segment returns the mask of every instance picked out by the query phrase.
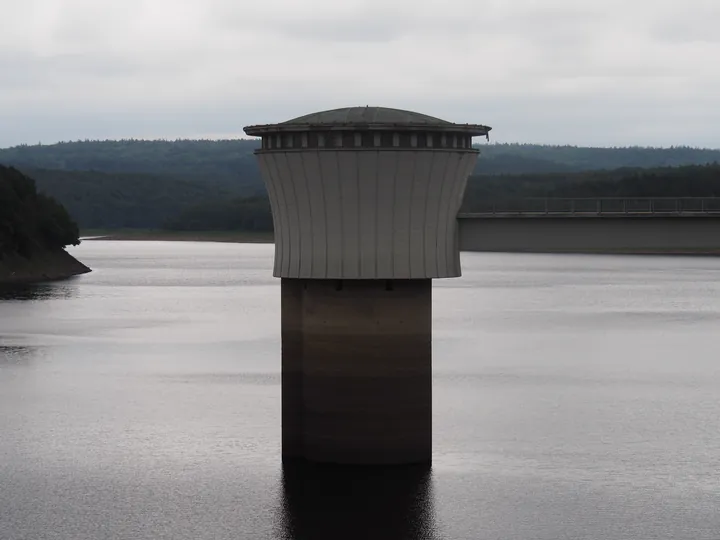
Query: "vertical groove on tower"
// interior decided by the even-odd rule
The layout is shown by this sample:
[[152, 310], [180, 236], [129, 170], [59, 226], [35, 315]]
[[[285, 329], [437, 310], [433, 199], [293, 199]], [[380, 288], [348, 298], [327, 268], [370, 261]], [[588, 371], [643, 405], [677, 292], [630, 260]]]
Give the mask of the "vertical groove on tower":
[[288, 251], [288, 273], [300, 277], [300, 258], [302, 246], [300, 242], [300, 217], [295, 199], [295, 189], [292, 182], [292, 176], [285, 166], [283, 167], [282, 153], [273, 154], [272, 161], [276, 176], [279, 180], [279, 183], [282, 187], [286, 210], [288, 218], [288, 231], [290, 248]]
[[452, 260], [454, 270], [457, 275], [461, 274], [460, 256], [458, 246], [458, 229], [456, 216], [462, 204], [468, 175], [470, 175], [474, 167], [476, 159], [474, 156], [464, 156], [458, 165], [458, 175], [460, 175], [461, 180], [456, 183], [451, 195], [448, 199], [449, 206], [451, 205], [448, 213], [447, 222], [452, 234], [448, 236], [448, 241], [445, 248], [448, 259]]
[[[430, 166], [434, 153], [430, 152], [423, 152], [416, 157], [415, 168], [415, 174], [413, 180], [413, 191], [411, 209], [411, 234], [410, 243], [412, 259], [410, 277], [414, 279], [426, 278], [435, 275], [427, 265], [426, 250], [426, 237], [430, 226], [427, 222], [427, 210], [430, 198], [429, 188], [432, 179]], [[418, 260], [420, 264], [414, 262]]]
[[[387, 234], [390, 239], [391, 250], [389, 254], [391, 273], [390, 275], [395, 276], [399, 273], [396, 271], [395, 252], [395, 231], [394, 220], [397, 215], [397, 204], [396, 206], [398, 185], [397, 179], [399, 166], [399, 163], [392, 154], [386, 153], [384, 154], [389, 157], [392, 164], [392, 168], [393, 172], [392, 177], [392, 212], [389, 217], [390, 226], [387, 231]], [[388, 164], [388, 171], [391, 168]]]
[[302, 233], [305, 226], [297, 194], [296, 179], [296, 171], [289, 165], [287, 157], [287, 152], [277, 153], [279, 166], [278, 169], [284, 177], [289, 180], [285, 184], [289, 187], [290, 197], [290, 206], [295, 216], [296, 228], [294, 231], [293, 241], [297, 247], [293, 252], [294, 257], [291, 263], [291, 267], [295, 275], [299, 277], [303, 277], [302, 261], [305, 259], [304, 254], [305, 244]]
[[292, 254], [292, 247], [293, 243], [290, 234], [290, 213], [285, 192], [284, 182], [278, 173], [275, 161], [275, 155], [271, 154], [265, 156], [268, 170], [271, 179], [278, 188], [280, 208], [279, 210], [283, 217], [284, 230], [282, 236], [282, 263], [280, 276], [287, 275], [290, 271], [290, 262]]
[[324, 223], [325, 239], [324, 272], [322, 277], [326, 278], [328, 276], [329, 268], [329, 258], [328, 254], [330, 249], [329, 242], [329, 227], [330, 225], [328, 219], [328, 207], [325, 194], [327, 190], [319, 154], [320, 153], [316, 152], [312, 154], [316, 157], [318, 165], [318, 175], [320, 183]]
[[[393, 235], [393, 244], [394, 276], [410, 278], [411, 274], [412, 255], [411, 236], [411, 212], [413, 201], [413, 194], [415, 167], [415, 160], [401, 152], [395, 150], [392, 154], [397, 163], [396, 168], [396, 189], [394, 222]], [[403, 204], [398, 204], [401, 200]]]
[[312, 263], [311, 276], [319, 275], [323, 277], [327, 276], [327, 223], [324, 199], [324, 188], [322, 180], [320, 164], [316, 153], [302, 153], [303, 173], [306, 189], [306, 195], [309, 201], [310, 208], [312, 243]]
[[438, 212], [431, 210], [438, 206], [442, 201], [441, 196], [442, 188], [445, 183], [445, 172], [447, 168], [447, 159], [448, 153], [439, 154], [432, 152], [429, 167], [429, 174], [424, 221], [425, 225], [423, 246], [424, 248], [425, 266], [428, 272], [428, 276], [439, 275], [439, 261], [437, 255], [437, 244], [439, 236], [437, 217]]
[[441, 200], [438, 204], [438, 242], [435, 247], [436, 257], [443, 260], [445, 265], [445, 272], [450, 273], [457, 273], [460, 271], [455, 262], [454, 258], [448, 257], [448, 252], [453, 250], [455, 247], [447, 248], [448, 245], [455, 246], [453, 223], [458, 210], [456, 203], [455, 193], [458, 188], [458, 182], [452, 181], [456, 176], [464, 158], [461, 154], [452, 154], [446, 163], [443, 178], [443, 186], [449, 185], [449, 193], [443, 198], [441, 193]]
[[[317, 223], [313, 213], [312, 204], [306, 171], [304, 153], [292, 153], [295, 163], [289, 163], [297, 171], [296, 180], [299, 204], [301, 213], [306, 218], [302, 220], [301, 234], [308, 239], [308, 245], [306, 250], [308, 254], [305, 265], [301, 264], [301, 276], [308, 278], [313, 276], [314, 259], [316, 255], [315, 250], [315, 245], [316, 237], [320, 237], [316, 232]], [[303, 267], [307, 268], [307, 272], [302, 271]]]
[[374, 172], [375, 198], [376, 196], [375, 207], [378, 210], [375, 212], [374, 235], [374, 246], [375, 250], [374, 267], [374, 277], [377, 278], [379, 271], [379, 248], [380, 212], [381, 204], [379, 178], [380, 171], [379, 164], [379, 153], [375, 151], [375, 161], [377, 165]]
[[324, 275], [313, 277], [330, 278], [342, 277], [342, 217], [341, 202], [337, 177], [337, 163], [335, 153], [324, 151], [318, 153], [325, 190], [324, 198], [326, 206], [327, 226], [328, 249], [327, 254], [327, 271]]
[[336, 223], [339, 227], [340, 241], [339, 254], [339, 265], [340, 275], [345, 276], [345, 250], [344, 246], [345, 242], [345, 220], [342, 188], [341, 184], [342, 180], [341, 175], [340, 158], [340, 154], [336, 152], [334, 154], [336, 165], [336, 171], [335, 180], [338, 197], [338, 209], [340, 213], [340, 216]]
[[358, 178], [362, 177], [367, 180], [358, 184], [359, 225], [358, 229], [359, 237], [360, 259], [359, 276], [375, 278], [377, 274], [376, 268], [377, 264], [377, 240], [376, 231], [377, 215], [379, 207], [377, 203], [376, 181], [378, 166], [376, 158], [377, 152], [363, 152], [358, 155]]
[[259, 167], [265, 179], [266, 186], [270, 203], [273, 222], [273, 228], [275, 240], [274, 245], [274, 249], [275, 255], [274, 260], [273, 275], [279, 275], [279, 266], [283, 257], [281, 252], [283, 244], [281, 239], [282, 229], [282, 214], [279, 210], [279, 204], [277, 198], [273, 179], [268, 172], [266, 162], [266, 156], [259, 156]]

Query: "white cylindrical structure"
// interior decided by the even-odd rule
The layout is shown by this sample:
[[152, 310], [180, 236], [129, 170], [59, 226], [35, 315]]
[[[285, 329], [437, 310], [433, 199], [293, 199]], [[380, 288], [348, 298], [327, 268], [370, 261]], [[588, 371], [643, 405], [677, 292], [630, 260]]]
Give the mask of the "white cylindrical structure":
[[246, 127], [246, 134], [262, 136], [262, 148], [256, 152], [268, 191], [274, 219], [275, 241], [274, 276], [284, 278], [309, 279], [423, 279], [456, 277], [461, 274], [457, 236], [456, 216], [461, 204], [467, 178], [473, 169], [478, 153], [471, 145], [472, 135], [487, 135], [490, 128], [478, 125], [456, 124], [416, 113], [376, 107], [359, 107], [318, 113], [279, 124]]

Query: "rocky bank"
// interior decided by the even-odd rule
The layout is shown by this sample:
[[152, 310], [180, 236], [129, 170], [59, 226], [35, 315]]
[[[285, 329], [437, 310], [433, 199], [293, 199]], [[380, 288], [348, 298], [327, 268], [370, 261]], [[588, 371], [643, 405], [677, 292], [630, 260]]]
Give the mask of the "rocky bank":
[[62, 249], [35, 252], [28, 258], [15, 254], [0, 255], [0, 284], [31, 283], [64, 279], [74, 276], [90, 272], [90, 269]]

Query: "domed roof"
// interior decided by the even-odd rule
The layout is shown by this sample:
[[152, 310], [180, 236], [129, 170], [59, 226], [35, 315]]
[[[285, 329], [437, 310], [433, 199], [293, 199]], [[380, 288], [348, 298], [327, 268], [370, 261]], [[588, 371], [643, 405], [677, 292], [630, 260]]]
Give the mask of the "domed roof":
[[366, 106], [341, 108], [313, 113], [302, 116], [280, 123], [248, 126], [244, 128], [245, 133], [252, 136], [260, 136], [273, 133], [309, 131], [326, 129], [333, 130], [351, 130], [355, 128], [363, 130], [392, 130], [445, 132], [464, 133], [472, 136], [479, 135], [486, 136], [491, 129], [487, 126], [475, 124], [457, 124], [434, 117], [410, 111], [384, 107]]
[[411, 124], [434, 125], [447, 125], [452, 123], [430, 116], [410, 111], [384, 107], [366, 106], [364, 107], [349, 107], [317, 112], [295, 118], [281, 123], [285, 125], [292, 124], [359, 124], [363, 123], [374, 124], [380, 123], [385, 124]]

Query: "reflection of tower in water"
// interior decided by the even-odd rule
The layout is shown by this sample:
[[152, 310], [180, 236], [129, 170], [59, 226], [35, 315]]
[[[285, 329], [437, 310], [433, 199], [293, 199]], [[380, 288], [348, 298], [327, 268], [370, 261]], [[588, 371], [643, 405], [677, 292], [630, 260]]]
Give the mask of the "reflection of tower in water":
[[429, 539], [435, 538], [431, 488], [431, 474], [429, 466], [383, 467], [363, 467], [285, 463], [283, 467], [283, 479], [282, 538], [297, 540], [373, 539], [378, 540]]

